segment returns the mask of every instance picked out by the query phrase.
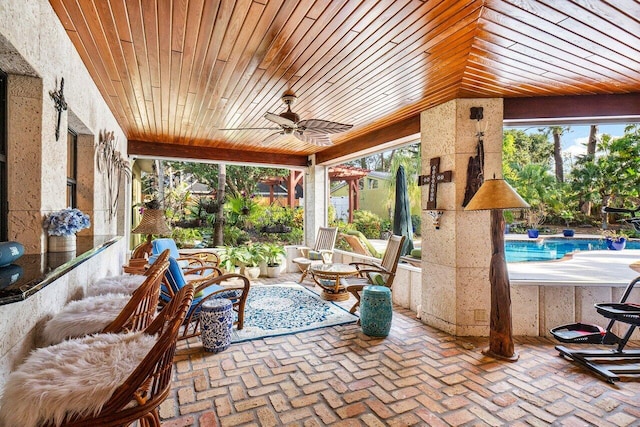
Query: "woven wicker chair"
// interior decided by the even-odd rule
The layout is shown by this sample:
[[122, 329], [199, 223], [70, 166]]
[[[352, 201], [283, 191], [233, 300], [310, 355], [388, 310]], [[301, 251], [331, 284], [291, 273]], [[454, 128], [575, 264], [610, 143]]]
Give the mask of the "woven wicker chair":
[[157, 342], [142, 361], [132, 372], [128, 379], [115, 391], [110, 399], [96, 416], [72, 419], [61, 425], [65, 427], [87, 427], [100, 426], [104, 427], [127, 426], [138, 420], [140, 426], [161, 427], [158, 409], [169, 393], [171, 384], [173, 361], [178, 333], [193, 299], [194, 291], [193, 286], [186, 286], [177, 294], [175, 299], [168, 303], [145, 331], [148, 335], [159, 334]]
[[200, 335], [200, 320], [199, 315], [202, 303], [212, 298], [226, 298], [232, 301], [233, 307], [237, 314], [237, 329], [242, 329], [244, 325], [244, 310], [250, 287], [250, 281], [246, 276], [238, 274], [226, 274], [203, 279], [189, 280], [174, 258], [169, 257], [169, 266], [163, 278], [161, 289], [160, 304], [170, 301], [184, 286], [190, 285], [195, 286], [196, 295], [185, 319], [185, 327], [179, 338], [183, 339]]
[[[147, 278], [131, 296], [122, 308], [118, 305], [123, 299], [121, 295], [110, 294], [106, 295], [100, 295], [73, 302], [67, 305], [46, 324], [43, 332], [45, 343], [50, 345], [60, 342], [61, 338], [65, 339], [97, 333], [116, 333], [137, 331], [145, 329], [156, 315], [160, 293], [161, 282], [169, 266], [168, 254], [162, 254], [163, 262], [156, 262], [149, 269]], [[108, 304], [111, 300], [116, 302], [109, 309], [101, 312], [101, 316], [107, 320], [106, 325], [100, 329], [96, 329], [96, 314], [90, 310], [98, 299]], [[83, 317], [91, 320], [83, 323]], [[111, 315], [110, 311], [113, 311], [113, 317], [109, 320]]]
[[310, 271], [310, 267], [314, 264], [325, 263], [331, 263], [338, 229], [334, 227], [320, 227], [317, 236], [315, 243], [313, 248], [305, 247], [298, 247], [301, 256], [293, 259], [293, 263], [297, 264], [302, 273], [298, 283], [301, 283]]
[[357, 262], [349, 264], [356, 266], [360, 274], [361, 279], [348, 279], [349, 284], [345, 289], [355, 296], [356, 302], [349, 311], [354, 314], [360, 304], [360, 294], [364, 287], [371, 284], [385, 286], [391, 288], [394, 280], [403, 244], [407, 236], [402, 236], [392, 235], [389, 240], [383, 257], [381, 263]]
[[186, 254], [180, 252], [175, 241], [171, 237], [152, 240], [152, 255], [157, 255], [166, 249], [170, 249], [170, 256], [177, 260], [180, 265], [183, 269], [190, 269], [202, 267], [217, 267], [220, 262], [219, 256], [214, 252], [207, 252], [205, 251]]

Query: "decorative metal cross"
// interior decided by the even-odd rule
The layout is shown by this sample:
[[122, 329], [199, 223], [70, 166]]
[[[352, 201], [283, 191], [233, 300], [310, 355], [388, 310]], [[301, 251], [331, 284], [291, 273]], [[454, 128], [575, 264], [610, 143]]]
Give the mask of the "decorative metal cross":
[[61, 78], [60, 89], [53, 91], [49, 91], [50, 97], [54, 100], [55, 108], [58, 112], [56, 129], [55, 134], [56, 142], [59, 138], [60, 132], [61, 116], [63, 110], [67, 110], [67, 104], [64, 98], [63, 90], [64, 86], [64, 78]]
[[437, 208], [436, 198], [437, 194], [437, 187], [440, 182], [451, 182], [452, 178], [452, 171], [439, 172], [440, 161], [440, 157], [435, 157], [430, 160], [430, 175], [421, 175], [418, 179], [418, 185], [430, 185], [427, 206], [427, 210], [433, 210]]

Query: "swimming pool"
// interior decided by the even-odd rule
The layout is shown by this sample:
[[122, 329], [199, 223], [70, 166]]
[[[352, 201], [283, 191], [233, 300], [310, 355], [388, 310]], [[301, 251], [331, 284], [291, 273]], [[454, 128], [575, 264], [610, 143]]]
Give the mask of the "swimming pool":
[[[550, 238], [535, 240], [507, 240], [505, 243], [505, 257], [507, 262], [540, 261], [559, 259], [569, 253], [578, 251], [601, 250], [607, 249], [606, 243], [604, 239], [590, 239], [558, 238]], [[634, 240], [627, 241], [626, 248], [631, 249], [640, 249], [640, 241]]]

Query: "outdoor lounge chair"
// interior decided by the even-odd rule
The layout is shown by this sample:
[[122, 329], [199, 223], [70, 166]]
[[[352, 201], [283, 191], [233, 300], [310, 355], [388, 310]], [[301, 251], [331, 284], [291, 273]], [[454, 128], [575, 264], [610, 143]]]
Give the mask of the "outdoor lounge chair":
[[350, 310], [352, 314], [358, 309], [360, 302], [360, 294], [364, 287], [368, 285], [375, 285], [384, 286], [391, 288], [393, 284], [402, 247], [406, 236], [402, 236], [392, 235], [389, 239], [385, 253], [382, 259], [381, 263], [357, 262], [352, 263], [360, 272], [360, 279], [348, 279], [347, 291], [354, 295], [356, 301]]
[[315, 244], [313, 248], [305, 247], [299, 247], [298, 249], [300, 252], [301, 256], [293, 259], [293, 263], [297, 264], [302, 273], [298, 283], [302, 282], [309, 272], [310, 268], [313, 264], [326, 263], [331, 263], [337, 235], [337, 227], [320, 227], [317, 236]]
[[377, 258], [381, 258], [381, 255], [362, 233], [356, 230], [348, 231], [339, 235], [350, 247], [352, 252], [362, 255]]

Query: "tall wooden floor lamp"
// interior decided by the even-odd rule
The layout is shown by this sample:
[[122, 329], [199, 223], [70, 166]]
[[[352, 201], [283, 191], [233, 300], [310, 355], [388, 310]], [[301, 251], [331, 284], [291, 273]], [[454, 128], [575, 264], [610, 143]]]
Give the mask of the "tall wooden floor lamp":
[[480, 210], [491, 210], [491, 231], [492, 253], [490, 268], [491, 299], [489, 348], [482, 353], [488, 356], [509, 361], [516, 361], [520, 355], [515, 352], [512, 333], [512, 325], [510, 287], [504, 248], [504, 222], [502, 210], [507, 209], [522, 209], [530, 207], [504, 179], [486, 179], [464, 209], [465, 211]]

